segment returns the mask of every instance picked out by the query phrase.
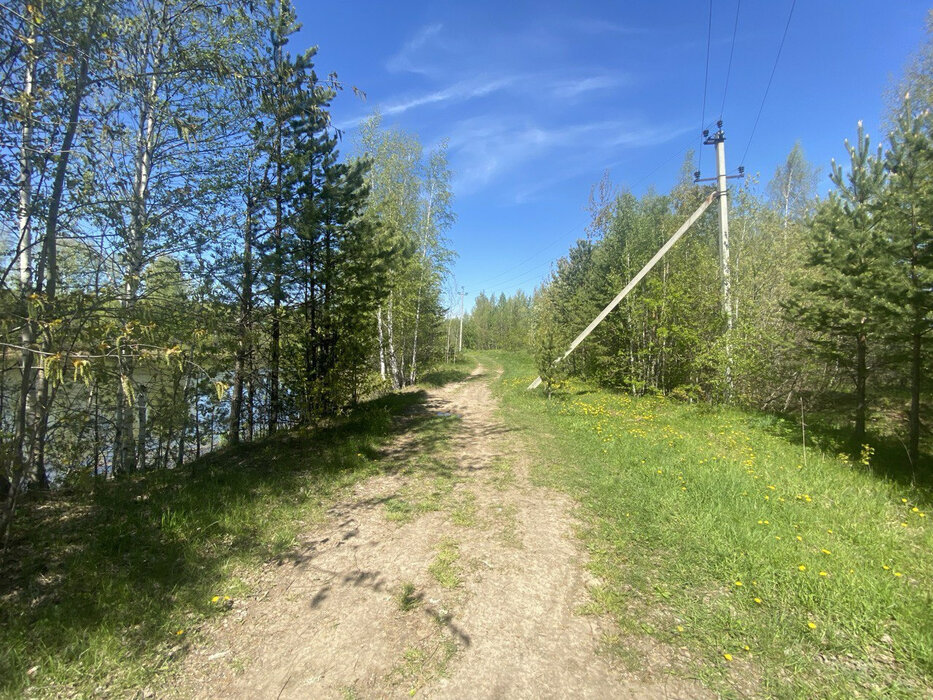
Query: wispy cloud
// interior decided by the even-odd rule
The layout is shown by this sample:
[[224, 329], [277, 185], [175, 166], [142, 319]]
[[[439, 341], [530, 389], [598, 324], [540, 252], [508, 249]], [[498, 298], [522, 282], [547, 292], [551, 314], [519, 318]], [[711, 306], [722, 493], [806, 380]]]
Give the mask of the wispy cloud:
[[421, 74], [427, 74], [431, 71], [426, 67], [415, 62], [414, 55], [438, 36], [443, 29], [443, 25], [439, 23], [434, 23], [421, 28], [410, 40], [406, 42], [398, 52], [388, 59], [386, 67], [389, 72], [409, 72]]
[[650, 125], [621, 120], [584, 122], [560, 127], [547, 127], [536, 125], [511, 126], [474, 118], [456, 125], [450, 143], [456, 174], [454, 185], [458, 196], [474, 193], [506, 178], [512, 173], [546, 160], [548, 176], [529, 181], [527, 176], [519, 183], [512, 184], [505, 189], [515, 194], [516, 201], [523, 202], [560, 183], [587, 173], [595, 174], [617, 162], [622, 151], [662, 144], [677, 138], [688, 131], [689, 127], [673, 127], [665, 125]]
[[617, 23], [602, 19], [592, 18], [579, 18], [574, 21], [575, 27], [580, 31], [593, 34], [642, 35], [647, 33], [647, 29]]
[[503, 90], [516, 82], [518, 76], [505, 76], [507, 77], [485, 79], [485, 78], [465, 80], [453, 84], [445, 88], [418, 96], [400, 100], [383, 106], [381, 110], [384, 115], [397, 115], [422, 106], [450, 102], [459, 102], [485, 96]]
[[608, 89], [628, 84], [632, 81], [626, 76], [601, 75], [575, 79], [556, 81], [551, 89], [554, 96], [563, 99], [571, 99], [590, 92]]

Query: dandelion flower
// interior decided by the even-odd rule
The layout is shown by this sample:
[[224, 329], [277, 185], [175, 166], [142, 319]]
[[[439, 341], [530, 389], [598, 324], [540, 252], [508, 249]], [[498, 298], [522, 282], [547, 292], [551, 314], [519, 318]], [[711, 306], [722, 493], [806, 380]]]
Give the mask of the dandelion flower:
[[678, 624], [676, 628], [678, 632], [682, 632], [684, 631], [684, 627]]
[[883, 565], [882, 567], [884, 570], [888, 570], [891, 568], [887, 565]]
[[810, 629], [814, 629], [818, 626], [812, 621], [808, 621], [808, 626]]
[[182, 629], [178, 629], [176, 633], [176, 635], [180, 635], [184, 634], [184, 630]]
[[818, 575], [824, 577], [828, 576], [827, 572], [825, 571], [820, 571]]
[[723, 655], [726, 661], [732, 661], [732, 655], [728, 653], [724, 653], [724, 655]]
[[897, 577], [902, 577], [903, 574], [900, 572], [894, 572], [894, 576]]
[[775, 536], [776, 541], [777, 540], [781, 540], [781, 537], [779, 536]]
[[831, 555], [831, 551], [828, 550], [824, 548], [825, 549], [821, 549], [821, 552], [827, 555]]
[[833, 534], [833, 530], [831, 529], [827, 529], [827, 533], [829, 534]]
[[798, 535], [797, 537], [796, 535], [796, 540], [798, 541], [802, 541], [802, 537]]
[[735, 586], [740, 587], [743, 585], [742, 582], [737, 580], [736, 582], [735, 580]]
[[758, 597], [756, 597], [755, 596], [754, 601], [756, 604], [760, 604], [762, 603], [762, 599]]
[[901, 498], [902, 503], [907, 503], [908, 501], [909, 500], [905, 498]]
[[219, 601], [220, 597], [215, 595], [215, 596], [212, 597], [211, 602], [215, 603]]
[[743, 648], [746, 651], [750, 651], [750, 647], [748, 645], [744, 645]]
[[905, 522], [902, 522], [901, 525], [902, 527], [906, 527], [909, 525]]
[[798, 566], [798, 568], [800, 571], [804, 571], [806, 570], [806, 566], [801, 564], [801, 565]]

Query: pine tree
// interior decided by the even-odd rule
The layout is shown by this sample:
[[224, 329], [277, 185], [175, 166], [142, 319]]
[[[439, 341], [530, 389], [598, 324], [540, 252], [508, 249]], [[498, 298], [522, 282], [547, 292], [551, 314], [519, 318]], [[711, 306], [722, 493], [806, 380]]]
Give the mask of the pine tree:
[[910, 406], [908, 424], [908, 456], [915, 470], [919, 460], [919, 442], [921, 426], [921, 398], [924, 359], [928, 354], [929, 335], [933, 327], [933, 197], [933, 119], [928, 108], [918, 112], [908, 93], [895, 118], [885, 162], [890, 174], [889, 185], [880, 204], [892, 260], [892, 276], [886, 299], [891, 315], [898, 320], [893, 340], [899, 346], [906, 340], [909, 347]]
[[854, 429], [852, 439], [856, 451], [865, 441], [867, 413], [867, 383], [869, 372], [869, 340], [879, 334], [885, 316], [881, 301], [885, 264], [885, 247], [882, 232], [877, 224], [876, 207], [885, 179], [881, 149], [872, 155], [868, 137], [859, 121], [856, 144], [845, 142], [850, 158], [850, 169], [847, 173], [833, 160], [831, 178], [836, 188], [816, 213], [806, 243], [805, 261], [806, 273], [798, 282], [796, 292], [788, 307], [793, 317], [803, 326], [816, 331], [813, 342], [830, 357], [851, 371], [855, 387]]

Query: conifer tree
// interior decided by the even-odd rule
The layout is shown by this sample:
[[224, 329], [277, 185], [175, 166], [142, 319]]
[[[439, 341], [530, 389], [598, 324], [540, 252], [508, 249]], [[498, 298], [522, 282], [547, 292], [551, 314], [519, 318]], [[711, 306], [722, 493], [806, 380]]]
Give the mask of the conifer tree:
[[850, 171], [844, 172], [842, 166], [833, 161], [831, 178], [836, 188], [816, 213], [806, 243], [805, 262], [806, 272], [797, 283], [797, 291], [788, 308], [801, 325], [817, 331], [811, 342], [851, 372], [855, 391], [854, 429], [852, 439], [855, 449], [865, 443], [870, 340], [878, 337], [884, 318], [881, 302], [886, 254], [883, 236], [877, 221], [876, 208], [885, 180], [881, 148], [873, 154], [860, 121], [855, 145], [845, 142], [850, 158]]

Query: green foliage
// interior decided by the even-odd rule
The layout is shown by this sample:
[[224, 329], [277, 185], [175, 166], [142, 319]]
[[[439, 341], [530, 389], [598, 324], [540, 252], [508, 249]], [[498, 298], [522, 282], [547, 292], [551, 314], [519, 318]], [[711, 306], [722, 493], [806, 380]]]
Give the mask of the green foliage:
[[498, 298], [488, 297], [483, 291], [476, 297], [472, 311], [464, 319], [464, 344], [467, 348], [483, 350], [492, 349], [515, 350], [527, 349], [531, 342], [533, 302], [523, 291], [519, 290], [514, 295], [507, 297], [501, 293]]
[[716, 693], [786, 697], [923, 696], [933, 690], [933, 620], [929, 613], [929, 582], [933, 577], [933, 560], [926, 554], [933, 545], [933, 491], [910, 485], [897, 451], [864, 450], [864, 463], [835, 455], [842, 443], [808, 427], [808, 450], [803, 456], [799, 423], [749, 411], [688, 405], [666, 398], [633, 396], [606, 391], [575, 379], [549, 401], [525, 389], [536, 369], [526, 356], [496, 352], [479, 358], [487, 366], [503, 365], [505, 370], [495, 390], [502, 397], [505, 419], [516, 428], [533, 431], [538, 446], [533, 477], [569, 492], [582, 504], [583, 533], [598, 586], [592, 590], [592, 611], [611, 614], [621, 626], [620, 649], [659, 644], [687, 650], [674, 664], [673, 674], [699, 678]]
[[[237, 605], [250, 588], [241, 578], [245, 569], [273, 558], [287, 557], [303, 527], [324, 517], [328, 502], [355, 482], [380, 471], [380, 449], [403, 428], [417, 430], [436, 420], [422, 408], [426, 395], [422, 392], [407, 392], [366, 402], [350, 415], [321, 430], [302, 428], [261, 441], [215, 452], [181, 470], [156, 471], [110, 482], [91, 481], [39, 497], [16, 524], [0, 582], [4, 602], [0, 618], [0, 694], [11, 695], [34, 692], [50, 696], [72, 692], [94, 696], [105, 683], [109, 692], [118, 694], [147, 685], [167, 658], [184, 653], [202, 621]], [[230, 598], [225, 607], [211, 600]]]

